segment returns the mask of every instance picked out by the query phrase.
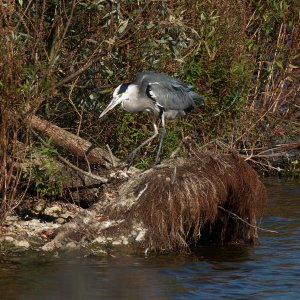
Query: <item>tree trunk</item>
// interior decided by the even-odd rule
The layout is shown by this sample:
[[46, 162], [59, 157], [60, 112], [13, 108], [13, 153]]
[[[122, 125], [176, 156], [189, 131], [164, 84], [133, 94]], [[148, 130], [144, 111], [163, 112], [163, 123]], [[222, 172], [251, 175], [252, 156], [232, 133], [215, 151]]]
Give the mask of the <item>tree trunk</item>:
[[107, 151], [103, 149], [98, 147], [90, 142], [83, 139], [78, 136], [63, 129], [51, 123], [36, 116], [32, 116], [31, 121], [31, 126], [40, 132], [44, 135], [51, 138], [54, 144], [59, 146], [68, 151], [74, 155], [86, 159], [90, 163], [96, 163], [106, 168], [106, 169], [110, 169], [113, 165], [118, 163], [120, 160]]

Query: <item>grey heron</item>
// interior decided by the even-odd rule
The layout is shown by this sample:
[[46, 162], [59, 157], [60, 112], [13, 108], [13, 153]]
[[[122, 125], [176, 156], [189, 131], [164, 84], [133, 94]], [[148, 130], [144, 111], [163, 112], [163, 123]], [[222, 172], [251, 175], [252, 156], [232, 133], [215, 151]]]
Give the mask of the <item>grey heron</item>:
[[192, 86], [187, 85], [179, 80], [164, 74], [151, 71], [146, 71], [137, 74], [133, 82], [120, 84], [113, 92], [113, 98], [106, 108], [103, 111], [100, 116], [101, 118], [116, 106], [120, 104], [125, 111], [133, 113], [144, 112], [148, 112], [152, 117], [154, 130], [154, 134], [134, 150], [128, 157], [128, 159], [133, 159], [143, 146], [144, 146], [154, 139], [159, 133], [159, 122], [161, 119], [162, 130], [155, 163], [159, 162], [159, 157], [161, 150], [164, 137], [166, 133], [165, 124], [165, 118], [174, 118], [185, 115], [193, 110], [197, 104], [203, 103], [204, 98], [192, 90]]

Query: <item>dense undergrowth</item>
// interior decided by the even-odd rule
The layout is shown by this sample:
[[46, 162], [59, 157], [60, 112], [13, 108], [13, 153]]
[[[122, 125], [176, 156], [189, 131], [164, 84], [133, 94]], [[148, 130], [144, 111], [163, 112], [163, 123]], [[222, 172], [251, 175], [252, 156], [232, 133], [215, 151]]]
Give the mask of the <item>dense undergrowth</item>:
[[[226, 152], [236, 150], [265, 171], [284, 167], [299, 176], [299, 163], [293, 147], [299, 140], [299, 87], [300, 65], [299, 2], [295, 0], [227, 0], [204, 1], [198, 0], [153, 1], [149, 0], [133, 1], [129, 0], [107, 1], [56, 1], [52, 0], [34, 1], [8, 1], [0, 1], [0, 114], [0, 183], [1, 211], [3, 215], [20, 202], [23, 194], [18, 193], [18, 185], [26, 190], [27, 186], [21, 179], [35, 178], [36, 184], [42, 180], [34, 170], [26, 168], [26, 176], [22, 176], [24, 157], [31, 158], [32, 149], [39, 149], [39, 143], [30, 129], [30, 117], [35, 114], [75, 133], [86, 139], [103, 147], [108, 144], [116, 156], [123, 158], [139, 143], [151, 134], [152, 128], [147, 115], [130, 115], [118, 109], [99, 121], [99, 115], [110, 99], [113, 89], [121, 82], [130, 82], [137, 71], [152, 70], [167, 73], [195, 86], [195, 90], [206, 97], [205, 106], [186, 117], [168, 122], [167, 127], [168, 134], [164, 143], [163, 157], [168, 157], [186, 136], [190, 136], [189, 144], [179, 150], [183, 156], [192, 148], [197, 150], [210, 149]], [[153, 143], [142, 151], [136, 161], [137, 166], [146, 167], [153, 161], [157, 144]], [[54, 155], [46, 156], [50, 163]], [[47, 154], [44, 147], [40, 151]], [[54, 192], [49, 186], [49, 194]]]

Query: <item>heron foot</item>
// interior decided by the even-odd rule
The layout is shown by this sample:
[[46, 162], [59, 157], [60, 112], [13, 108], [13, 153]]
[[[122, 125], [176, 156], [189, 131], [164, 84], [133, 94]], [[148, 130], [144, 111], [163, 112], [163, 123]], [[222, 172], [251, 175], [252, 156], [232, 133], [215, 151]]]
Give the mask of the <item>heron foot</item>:
[[153, 166], [160, 164], [160, 158], [158, 157], [156, 157], [156, 159], [154, 163], [153, 162]]

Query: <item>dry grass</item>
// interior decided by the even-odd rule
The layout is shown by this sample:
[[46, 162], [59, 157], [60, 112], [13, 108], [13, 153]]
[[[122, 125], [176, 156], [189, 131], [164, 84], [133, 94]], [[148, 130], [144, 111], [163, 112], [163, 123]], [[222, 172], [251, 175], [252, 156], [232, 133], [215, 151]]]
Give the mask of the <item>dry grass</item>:
[[[169, 160], [161, 165], [147, 171], [142, 174], [124, 189], [117, 205], [111, 211], [110, 215], [116, 218], [125, 218], [126, 222], [142, 223], [147, 230], [144, 246], [152, 250], [184, 250], [199, 242], [232, 243], [244, 241], [254, 243], [257, 239], [256, 221], [262, 211], [266, 198], [266, 191], [257, 174], [251, 167], [235, 154], [225, 155], [210, 153], [202, 153], [193, 158]], [[223, 208], [235, 214], [252, 225], [252, 226], [233, 218]], [[116, 207], [124, 207], [116, 213]]]

